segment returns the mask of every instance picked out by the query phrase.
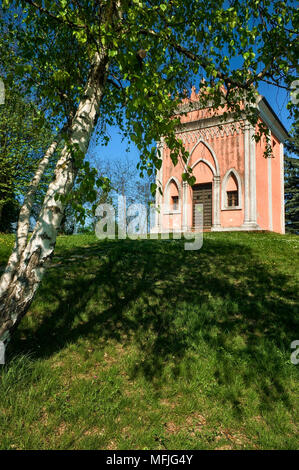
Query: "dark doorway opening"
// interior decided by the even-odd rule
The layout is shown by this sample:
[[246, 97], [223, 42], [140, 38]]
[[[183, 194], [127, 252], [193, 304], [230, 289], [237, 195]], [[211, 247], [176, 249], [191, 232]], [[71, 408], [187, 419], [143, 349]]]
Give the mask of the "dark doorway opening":
[[195, 213], [196, 215], [196, 204], [203, 204], [203, 229], [210, 229], [212, 225], [212, 183], [205, 183], [203, 184], [197, 184], [192, 187], [193, 193], [193, 228], [196, 228]]

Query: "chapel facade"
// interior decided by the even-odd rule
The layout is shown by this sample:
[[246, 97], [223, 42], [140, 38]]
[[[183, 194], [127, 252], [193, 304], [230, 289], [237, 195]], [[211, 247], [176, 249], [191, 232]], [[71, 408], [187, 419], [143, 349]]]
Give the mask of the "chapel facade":
[[221, 121], [218, 114], [200, 106], [196, 101], [196, 93], [191, 94], [192, 108], [188, 102], [182, 105], [181, 124], [177, 131], [177, 135], [183, 142], [190, 155], [187, 165], [191, 167], [196, 181], [192, 187], [182, 180], [182, 174], [185, 170], [184, 162], [180, 161], [174, 166], [170, 157], [170, 152], [163, 141], [158, 144], [162, 158], [162, 165], [156, 176], [157, 187], [162, 189], [162, 196], [157, 190], [156, 201], [156, 219], [154, 231], [161, 233], [172, 231], [197, 231], [195, 204], [202, 203], [203, 229], [207, 231], [264, 230], [285, 233], [284, 205], [284, 177], [283, 144], [289, 135], [265, 98], [259, 95], [257, 102], [259, 118], [270, 130], [270, 142], [273, 156], [265, 158], [266, 138], [264, 137], [257, 143], [254, 138], [255, 130], [245, 118], [237, 121], [229, 117], [225, 122]]

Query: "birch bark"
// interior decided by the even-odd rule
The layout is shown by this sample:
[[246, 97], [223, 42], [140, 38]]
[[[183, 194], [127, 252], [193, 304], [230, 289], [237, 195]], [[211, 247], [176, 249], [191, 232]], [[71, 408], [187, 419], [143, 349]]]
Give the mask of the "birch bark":
[[[19, 259], [14, 269], [6, 271], [1, 279], [0, 304], [0, 342], [7, 342], [11, 334], [28, 310], [44, 274], [47, 261], [52, 256], [56, 242], [57, 233], [62, 219], [65, 204], [60, 198], [68, 193], [72, 189], [77, 171], [72, 149], [79, 149], [81, 154], [85, 156], [98, 115], [100, 103], [104, 92], [108, 69], [108, 59], [106, 50], [95, 54], [90, 73], [84, 92], [76, 113], [73, 119], [69, 133], [69, 140], [65, 145], [56, 164], [54, 179], [49, 185], [40, 215], [30, 240], [27, 244], [28, 231], [26, 219], [30, 208], [30, 196], [27, 205], [24, 209], [24, 219], [19, 228]], [[11, 263], [12, 267], [15, 257], [18, 252], [16, 251]]]
[[38, 167], [29, 187], [19, 214], [18, 224], [15, 243], [13, 251], [9, 259], [3, 275], [2, 276], [0, 282], [0, 298], [9, 285], [17, 268], [21, 256], [26, 246], [30, 222], [30, 218], [35, 197], [39, 184], [47, 166], [56, 149], [60, 139], [57, 139], [52, 142], [45, 154], [39, 163]]

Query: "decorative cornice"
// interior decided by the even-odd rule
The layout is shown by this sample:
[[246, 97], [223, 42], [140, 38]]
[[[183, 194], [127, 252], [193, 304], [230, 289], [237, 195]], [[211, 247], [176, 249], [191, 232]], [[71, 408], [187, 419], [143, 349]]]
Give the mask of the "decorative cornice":
[[[204, 110], [202, 111], [210, 110], [213, 108], [213, 104], [214, 104], [212, 100], [209, 100], [205, 103], [204, 103], [200, 101], [188, 101], [190, 102], [180, 104], [175, 112], [175, 114], [181, 114], [190, 112], [198, 110]], [[225, 104], [226, 102], [225, 98], [223, 96], [221, 99], [221, 104]]]
[[187, 103], [181, 104], [177, 110], [175, 111], [175, 115], [178, 115], [188, 113], [194, 111], [201, 111], [206, 114], [208, 112], [212, 113], [211, 112], [212, 105], [211, 101], [208, 105], [203, 106], [201, 103], [197, 102], [190, 102], [192, 103]]
[[[229, 114], [232, 117], [228, 117], [225, 122], [221, 119], [221, 115], [217, 115], [212, 109], [212, 103], [207, 103], [203, 106], [202, 102], [196, 101], [181, 104], [175, 114], [178, 115], [192, 112], [193, 111], [198, 111], [198, 115], [196, 121], [187, 122], [180, 125], [176, 133], [186, 132], [192, 130], [205, 129], [212, 126], [223, 126], [236, 120]], [[287, 131], [266, 99], [262, 95], [258, 95], [256, 102], [254, 106], [257, 108], [261, 118], [281, 142], [283, 142], [289, 138], [288, 132]], [[240, 117], [240, 121], [247, 120], [246, 116], [243, 112]]]
[[185, 130], [179, 129], [177, 133], [177, 137], [182, 140], [184, 144], [187, 143], [196, 143], [200, 139], [207, 141], [215, 138], [219, 138], [231, 135], [231, 136], [240, 134], [244, 132], [243, 126], [241, 122], [233, 122], [222, 124], [221, 127], [217, 126], [206, 127], [204, 128], [194, 127], [194, 129], [187, 129]]
[[213, 115], [209, 117], [199, 117], [195, 120], [182, 123], [178, 126], [176, 131], [177, 133], [192, 130], [204, 129], [212, 127], [221, 127], [227, 125], [225, 124], [229, 124], [236, 123], [234, 124], [241, 123], [244, 119], [244, 117], [237, 120], [232, 117], [228, 117], [225, 121], [218, 116]]

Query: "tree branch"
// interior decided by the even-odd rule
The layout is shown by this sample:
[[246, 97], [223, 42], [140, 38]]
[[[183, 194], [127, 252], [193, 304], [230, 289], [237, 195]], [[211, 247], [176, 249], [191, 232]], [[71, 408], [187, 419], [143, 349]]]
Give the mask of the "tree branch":
[[86, 25], [80, 25], [73, 22], [69, 20], [70, 19], [65, 20], [57, 16], [51, 12], [47, 9], [38, 4], [33, 0], [25, 0], [26, 2], [27, 3], [39, 10], [42, 14], [45, 14], [53, 19], [58, 22], [64, 24], [66, 24], [74, 28], [79, 29], [88, 29]]
[[[273, 57], [272, 59], [265, 67], [261, 72], [256, 75], [253, 75], [251, 78], [244, 82], [234, 79], [226, 75], [218, 70], [216, 70], [216, 77], [222, 80], [226, 83], [238, 88], [247, 89], [256, 81], [261, 80], [269, 71], [274, 62], [276, 57]], [[206, 58], [199, 55], [187, 49], [183, 46], [173, 41], [171, 37], [168, 37], [168, 41], [169, 45], [175, 49], [179, 53], [184, 55], [191, 60], [200, 64], [201, 67], [206, 70], [210, 63]], [[161, 38], [160, 34], [153, 30], [147, 30], [143, 29], [139, 31], [140, 34], [149, 35], [154, 36], [152, 37]]]

